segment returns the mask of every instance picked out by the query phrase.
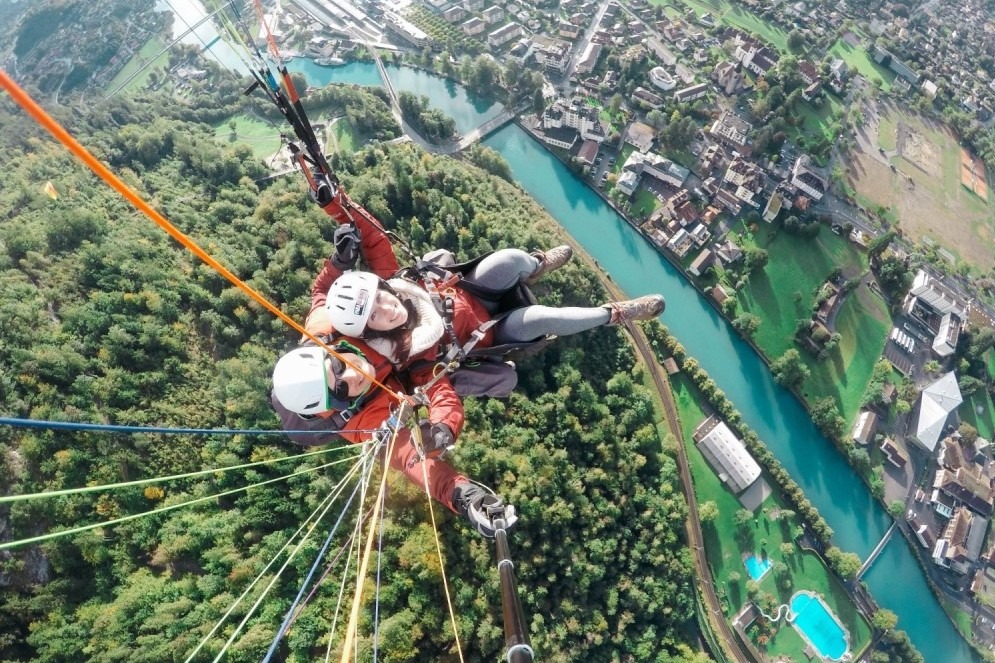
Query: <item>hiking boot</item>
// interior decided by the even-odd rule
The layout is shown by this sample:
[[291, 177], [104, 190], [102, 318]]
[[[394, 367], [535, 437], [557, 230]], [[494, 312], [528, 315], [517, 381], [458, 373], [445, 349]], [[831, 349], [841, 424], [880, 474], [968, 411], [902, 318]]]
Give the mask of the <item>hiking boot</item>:
[[572, 246], [566, 245], [562, 245], [543, 251], [536, 251], [531, 254], [539, 260], [539, 265], [536, 270], [528, 277], [523, 281], [527, 284], [532, 284], [539, 280], [542, 275], [546, 273], [560, 268], [570, 260], [573, 254]]
[[665, 301], [662, 295], [657, 294], [643, 296], [635, 299], [609, 303], [603, 306], [610, 311], [611, 315], [608, 325], [617, 325], [628, 321], [653, 319], [662, 314], [665, 308]]

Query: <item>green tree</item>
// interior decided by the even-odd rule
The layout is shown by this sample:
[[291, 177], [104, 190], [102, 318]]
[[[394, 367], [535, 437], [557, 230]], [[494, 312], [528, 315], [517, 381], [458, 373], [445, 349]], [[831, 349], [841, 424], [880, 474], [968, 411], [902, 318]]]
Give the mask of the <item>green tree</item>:
[[719, 510], [714, 500], [710, 500], [700, 504], [698, 510], [699, 520], [703, 523], [715, 521], [719, 514]]
[[898, 625], [898, 618], [896, 614], [889, 610], [885, 609], [877, 609], [871, 616], [871, 623], [874, 628], [886, 632], [892, 630]]
[[778, 358], [772, 362], [771, 369], [774, 380], [779, 384], [790, 387], [798, 386], [809, 376], [810, 372], [808, 368], [802, 363], [800, 353], [794, 349], [789, 349]]
[[900, 518], [903, 514], [905, 509], [905, 505], [904, 501], [900, 500], [894, 500], [888, 504], [888, 511], [891, 516], [896, 519]]
[[745, 313], [732, 320], [732, 326], [746, 338], [753, 338], [761, 325], [761, 319], [756, 315], [749, 313]]

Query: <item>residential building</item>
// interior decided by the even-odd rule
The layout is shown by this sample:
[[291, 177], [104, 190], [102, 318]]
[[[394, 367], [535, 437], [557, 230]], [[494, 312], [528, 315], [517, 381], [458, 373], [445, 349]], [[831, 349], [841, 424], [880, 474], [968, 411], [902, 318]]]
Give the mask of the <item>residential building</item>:
[[739, 200], [754, 207], [759, 207], [760, 203], [759, 194], [763, 192], [765, 177], [762, 169], [757, 165], [740, 157], [736, 157], [730, 164], [723, 178], [722, 187], [733, 195]]
[[442, 12], [442, 15], [445, 20], [450, 23], [454, 23], [462, 20], [466, 14], [466, 11], [461, 7], [457, 6], [453, 6]]
[[896, 467], [901, 468], [905, 467], [909, 460], [908, 452], [896, 441], [890, 437], [886, 437], [879, 447], [889, 462]]
[[855, 443], [865, 446], [869, 444], [873, 439], [878, 424], [877, 415], [868, 410], [862, 410], [859, 415], [852, 431], [852, 438]]
[[690, 67], [682, 63], [677, 63], [675, 66], [675, 76], [681, 80], [684, 84], [690, 84], [694, 81], [695, 73]]
[[705, 247], [695, 259], [689, 267], [689, 272], [696, 276], [701, 276], [709, 268], [713, 265], [716, 259], [715, 254], [709, 249]]
[[543, 115], [543, 126], [547, 128], [570, 128], [576, 130], [584, 140], [592, 139], [600, 144], [606, 138], [597, 109], [588, 106], [578, 99], [568, 102], [561, 99], [546, 109]]
[[677, 83], [676, 79], [662, 67], [657, 66], [650, 70], [649, 75], [650, 81], [658, 88], [664, 91], [668, 91], [674, 89]]
[[633, 145], [641, 152], [647, 152], [652, 146], [655, 137], [655, 133], [651, 126], [637, 121], [630, 124], [625, 136], [624, 141]]
[[912, 286], [904, 304], [904, 310], [911, 316], [926, 325], [934, 335], [932, 349], [939, 357], [947, 357], [955, 351], [964, 322], [968, 318], [969, 306], [961, 296], [921, 268], [915, 276]]
[[950, 371], [946, 374], [926, 387], [922, 392], [919, 399], [917, 409], [912, 419], [915, 423], [915, 430], [913, 437], [928, 453], [934, 454], [951, 414], [955, 412], [963, 400], [954, 372]]
[[724, 241], [715, 245], [716, 256], [725, 264], [729, 265], [742, 258], [743, 253], [739, 246], [731, 239], [727, 235]]
[[782, 197], [776, 190], [769, 199], [761, 217], [767, 222], [771, 223], [775, 220], [781, 209], [782, 205]]
[[[655, 37], [650, 37], [645, 41], [650, 50], [661, 62], [665, 66], [674, 66], [677, 62], [677, 56], [665, 46], [660, 40]], [[995, 85], [995, 79], [992, 84]]]
[[615, 184], [616, 188], [630, 197], [638, 187], [640, 174], [639, 172], [631, 170], [626, 170], [620, 174]]
[[484, 10], [485, 0], [464, 0], [463, 7], [469, 12], [475, 13]]
[[633, 98], [636, 102], [647, 106], [653, 109], [659, 109], [663, 107], [666, 101], [661, 97], [641, 87], [637, 87], [633, 93]]
[[681, 227], [674, 235], [666, 246], [679, 257], [683, 258], [694, 245], [694, 239], [690, 233], [685, 229]]
[[503, 8], [498, 6], [490, 6], [481, 13], [483, 20], [489, 24], [495, 23], [503, 19], [505, 15], [505, 12]]
[[568, 42], [542, 35], [536, 35], [532, 38], [535, 59], [539, 65], [562, 74], [569, 65], [571, 46]]
[[674, 99], [679, 103], [689, 102], [705, 96], [708, 91], [708, 86], [705, 82], [700, 84], [694, 85], [678, 90], [674, 94]]
[[577, 157], [578, 161], [592, 167], [597, 156], [600, 146], [598, 142], [593, 140], [585, 140], [579, 149]]
[[955, 510], [942, 535], [936, 542], [932, 555], [934, 563], [962, 574], [966, 573], [974, 562], [978, 560], [984, 540], [984, 533], [987, 526], [987, 521], [962, 507]]
[[591, 42], [586, 45], [584, 52], [578, 60], [575, 69], [576, 74], [585, 74], [593, 71], [600, 57], [604, 46]]
[[520, 64], [524, 64], [529, 59], [533, 53], [533, 46], [531, 40], [527, 38], [523, 38], [511, 48], [506, 57], [510, 59], [514, 60]]
[[486, 22], [477, 17], [474, 17], [461, 24], [461, 29], [469, 36], [477, 35], [483, 33], [487, 26]]
[[430, 43], [430, 39], [428, 35], [412, 23], [399, 15], [392, 12], [384, 12], [384, 18], [388, 29], [410, 43], [416, 46], [424, 46]]
[[501, 46], [516, 37], [522, 34], [522, 26], [516, 23], [512, 22], [506, 24], [500, 28], [489, 33], [487, 39], [488, 44], [493, 47]]
[[572, 148], [578, 137], [578, 132], [573, 129], [565, 127], [551, 127], [545, 128], [540, 132], [537, 132], [544, 142], [557, 147], [568, 150]]
[[811, 158], [807, 155], [803, 154], [796, 160], [791, 172], [792, 172], [790, 183], [814, 200], [819, 201], [828, 189], [828, 181], [813, 169]]
[[752, 125], [729, 112], [724, 112], [710, 127], [708, 133], [720, 142], [744, 154], [749, 154], [748, 144], [749, 140], [748, 135], [752, 129]]
[[633, 151], [623, 165], [623, 171], [633, 171], [640, 175], [647, 175], [676, 188], [680, 187], [690, 174], [689, 170], [653, 152], [644, 153]]
[[800, 60], [798, 63], [798, 73], [806, 85], [812, 85], [818, 82], [820, 79], [818, 68], [811, 62], [807, 60]]
[[721, 480], [736, 494], [741, 493], [760, 477], [761, 471], [759, 466], [747, 450], [744, 444], [733, 433], [725, 423], [712, 415], [697, 426], [693, 434], [693, 438], [698, 448]]

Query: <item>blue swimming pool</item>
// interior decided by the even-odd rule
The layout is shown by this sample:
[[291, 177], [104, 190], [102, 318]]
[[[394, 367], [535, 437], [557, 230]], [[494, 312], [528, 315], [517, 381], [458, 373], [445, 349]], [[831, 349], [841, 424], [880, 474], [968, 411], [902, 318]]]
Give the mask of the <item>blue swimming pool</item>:
[[818, 596], [808, 592], [799, 592], [794, 595], [790, 602], [791, 615], [789, 620], [807, 642], [823, 657], [838, 662], [849, 649], [847, 633], [829, 608]]
[[772, 563], [770, 559], [764, 559], [760, 558], [755, 555], [749, 555], [743, 560], [751, 580], [758, 581], [770, 570]]

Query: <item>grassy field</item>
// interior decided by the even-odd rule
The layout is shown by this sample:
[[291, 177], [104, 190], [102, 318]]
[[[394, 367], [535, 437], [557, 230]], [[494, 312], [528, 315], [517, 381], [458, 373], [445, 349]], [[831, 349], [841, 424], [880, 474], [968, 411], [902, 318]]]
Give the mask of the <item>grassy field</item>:
[[[963, 403], [958, 410], [959, 417], [976, 428], [981, 436], [991, 441], [995, 439], [995, 408], [986, 390], [982, 388], [970, 396], [965, 398]], [[977, 412], [980, 407], [981, 413]]]
[[340, 152], [344, 154], [352, 154], [363, 144], [364, 139], [355, 128], [348, 117], [341, 117], [334, 121], [328, 134], [328, 143], [325, 147], [329, 154], [333, 152]]
[[798, 113], [804, 117], [804, 121], [800, 127], [796, 127], [792, 133], [795, 138], [803, 132], [822, 135], [828, 140], [832, 141], [834, 137], [834, 124], [843, 112], [843, 106], [841, 101], [833, 95], [829, 94], [822, 95], [823, 104], [818, 108], [807, 102], [803, 102], [796, 107]]
[[[866, 272], [866, 258], [842, 238], [824, 229], [812, 240], [776, 231], [772, 225], [761, 224], [753, 234], [740, 225], [733, 229], [743, 233], [744, 245], [752, 243], [768, 251], [770, 260], [763, 273], [752, 275], [748, 285], [738, 295], [742, 310], [759, 316], [762, 322], [754, 341], [770, 359], [775, 359], [791, 348], [797, 347], [793, 340], [797, 320], [811, 316], [816, 290], [836, 267], [842, 268], [848, 279]], [[855, 416], [875, 362], [883, 348], [891, 323], [885, 302], [862, 286], [848, 296], [840, 308], [836, 318], [836, 327], [842, 338], [838, 349], [824, 362], [805, 350], [801, 355], [812, 374], [803, 386], [806, 399], [833, 396], [847, 420]]]
[[637, 219], [641, 219], [649, 215], [662, 205], [653, 192], [643, 188], [639, 188], [632, 197], [631, 202], [631, 215]]
[[875, 154], [868, 154], [858, 151], [851, 153], [848, 168], [849, 183], [861, 199], [869, 201], [872, 206], [890, 207], [894, 209], [905, 237], [915, 241], [929, 237], [945, 248], [985, 272], [995, 266], [995, 257], [991, 249], [995, 242], [995, 215], [989, 202], [981, 199], [961, 184], [961, 149], [958, 138], [949, 126], [890, 103], [878, 103], [879, 145], [885, 149], [899, 149], [901, 154], [891, 159], [894, 171]]
[[[715, 16], [717, 23], [739, 28], [748, 33], [755, 33], [767, 44], [782, 52], [787, 52], [787, 33], [778, 27], [767, 22], [748, 11], [725, 0], [683, 0], [685, 5], [695, 10], [698, 15], [709, 12]], [[651, 4], [669, 6], [673, 6], [669, 0], [651, 0]]]
[[[760, 580], [760, 590], [773, 594], [781, 603], [786, 603], [795, 591], [810, 590], [819, 593], [851, 634], [851, 651], [860, 651], [869, 642], [870, 628], [856, 610], [845, 590], [816, 555], [798, 550], [789, 555], [781, 551], [781, 544], [792, 541], [792, 531], [799, 523], [795, 517], [781, 517], [781, 511], [787, 508], [777, 491], [761, 506], [752, 523], [742, 527], [735, 524], [734, 515], [741, 506], [736, 497], [722, 484], [692, 441], [691, 434], [696, 426], [705, 416], [698, 404], [701, 399], [694, 386], [681, 374], [671, 379], [680, 414], [685, 443], [698, 502], [715, 501], [719, 514], [715, 521], [703, 524], [705, 548], [725, 614], [729, 618], [747, 602], [746, 583], [749, 579], [743, 556], [754, 554], [776, 562], [782, 561], [787, 565], [790, 578], [790, 588], [779, 588], [772, 570]], [[806, 660], [803, 654], [805, 643], [793, 628], [783, 623], [765, 649], [770, 657], [784, 656], [789, 660]]]
[[[215, 124], [215, 135], [218, 140], [226, 142], [242, 142], [251, 146], [256, 157], [264, 158], [273, 155], [280, 147], [281, 142], [279, 129], [267, 122], [245, 114], [240, 114]], [[236, 124], [236, 131], [234, 137], [229, 124], [233, 120]]]
[[[109, 83], [104, 89], [105, 93], [113, 92], [131, 76], [145, 65], [167, 45], [160, 36], [153, 36], [145, 44], [128, 62]], [[158, 70], [162, 75], [168, 62], [168, 52], [162, 54], [155, 60], [155, 64], [149, 66], [127, 84], [123, 91], [129, 91], [144, 88], [152, 72]]]
[[840, 39], [829, 49], [829, 54], [844, 60], [849, 68], [856, 70], [872, 83], [877, 79], [882, 80], [882, 91], [889, 91], [897, 75], [889, 69], [875, 62], [862, 46], [852, 46]]

